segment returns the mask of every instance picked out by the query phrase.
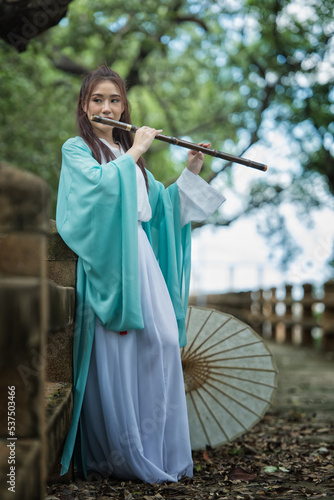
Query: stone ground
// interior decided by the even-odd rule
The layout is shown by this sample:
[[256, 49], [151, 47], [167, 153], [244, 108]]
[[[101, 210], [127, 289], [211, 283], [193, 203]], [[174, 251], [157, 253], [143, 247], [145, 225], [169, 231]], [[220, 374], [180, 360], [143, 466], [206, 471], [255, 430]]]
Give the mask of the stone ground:
[[55, 483], [47, 485], [47, 500], [106, 500], [111, 498], [128, 500], [137, 499], [171, 499], [175, 500], [198, 499], [254, 500], [272, 498], [289, 500], [334, 498], [334, 353], [322, 353], [306, 348], [267, 343], [274, 355], [279, 372], [277, 393], [272, 407], [259, 424], [235, 441], [217, 448], [194, 453], [194, 477], [190, 479], [183, 479], [179, 483], [149, 484], [133, 481], [124, 482], [92, 475], [85, 481], [76, 474], [73, 482], [68, 484]]

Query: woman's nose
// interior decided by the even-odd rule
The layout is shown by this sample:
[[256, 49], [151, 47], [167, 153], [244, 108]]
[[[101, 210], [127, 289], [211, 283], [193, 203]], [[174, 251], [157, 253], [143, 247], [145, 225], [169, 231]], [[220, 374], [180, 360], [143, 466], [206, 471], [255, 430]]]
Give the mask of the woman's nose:
[[111, 110], [111, 106], [109, 101], [104, 101], [103, 104], [103, 113], [109, 113]]

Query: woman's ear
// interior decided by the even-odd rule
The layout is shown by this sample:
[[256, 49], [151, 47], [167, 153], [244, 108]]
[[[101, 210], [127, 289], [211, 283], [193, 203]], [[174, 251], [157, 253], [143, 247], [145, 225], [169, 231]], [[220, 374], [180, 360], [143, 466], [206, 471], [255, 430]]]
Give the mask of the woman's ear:
[[88, 107], [86, 102], [84, 101], [82, 101], [81, 104], [82, 108], [85, 113], [87, 113]]

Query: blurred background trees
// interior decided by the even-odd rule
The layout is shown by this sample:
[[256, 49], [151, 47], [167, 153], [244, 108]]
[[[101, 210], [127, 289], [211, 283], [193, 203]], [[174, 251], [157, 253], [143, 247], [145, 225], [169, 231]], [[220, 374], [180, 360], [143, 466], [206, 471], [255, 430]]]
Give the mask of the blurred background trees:
[[[88, 0], [56, 1], [35, 2], [47, 18], [47, 9], [59, 4], [67, 14], [54, 27], [47, 29], [47, 24], [34, 31], [43, 21], [36, 10], [29, 15], [21, 10], [21, 36], [28, 38], [26, 48], [14, 37], [2, 30], [0, 43], [1, 121], [0, 159], [40, 174], [51, 187], [54, 211], [61, 158], [61, 145], [67, 138], [76, 134], [75, 121], [76, 102], [83, 74], [101, 64], [107, 63], [127, 80], [134, 124], [139, 126], [144, 124], [163, 129], [165, 134], [184, 137], [193, 142], [210, 141], [214, 148], [239, 156], [243, 155], [270, 164], [268, 173], [247, 173], [247, 188], [238, 193], [239, 204], [233, 212], [220, 212], [210, 222], [227, 225], [242, 215], [256, 211], [259, 230], [268, 237], [272, 245], [283, 245], [282, 262], [289, 259], [299, 245], [285, 225], [284, 204], [293, 204], [299, 217], [311, 222], [310, 209], [334, 205], [334, 125], [333, 121], [334, 89], [333, 0], [159, 0], [127, 0]], [[186, 153], [156, 142], [146, 156], [148, 166], [158, 178], [167, 183], [174, 179], [183, 168]], [[206, 157], [203, 176], [218, 188], [237, 192], [235, 166], [228, 168], [226, 162]], [[275, 141], [277, 136], [286, 138], [288, 167], [283, 168], [275, 155]], [[0, 7], [5, 14], [4, 6], [27, 3], [1, 1]]]

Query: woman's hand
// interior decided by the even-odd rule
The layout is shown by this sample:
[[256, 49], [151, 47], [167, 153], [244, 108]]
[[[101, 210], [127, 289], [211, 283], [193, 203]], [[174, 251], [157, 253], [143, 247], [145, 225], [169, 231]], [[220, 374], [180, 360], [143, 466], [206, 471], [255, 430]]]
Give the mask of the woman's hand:
[[136, 131], [133, 146], [126, 152], [132, 155], [135, 161], [137, 162], [141, 155], [145, 153], [148, 150], [157, 134], [162, 133], [162, 129], [158, 130], [145, 126], [143, 126]]
[[[187, 167], [190, 171], [196, 175], [198, 175], [202, 168], [204, 157], [204, 153], [203, 153], [199, 151], [190, 150], [188, 154], [187, 161]], [[211, 144], [209, 143], [200, 143], [197, 145], [207, 148], [209, 148]]]

